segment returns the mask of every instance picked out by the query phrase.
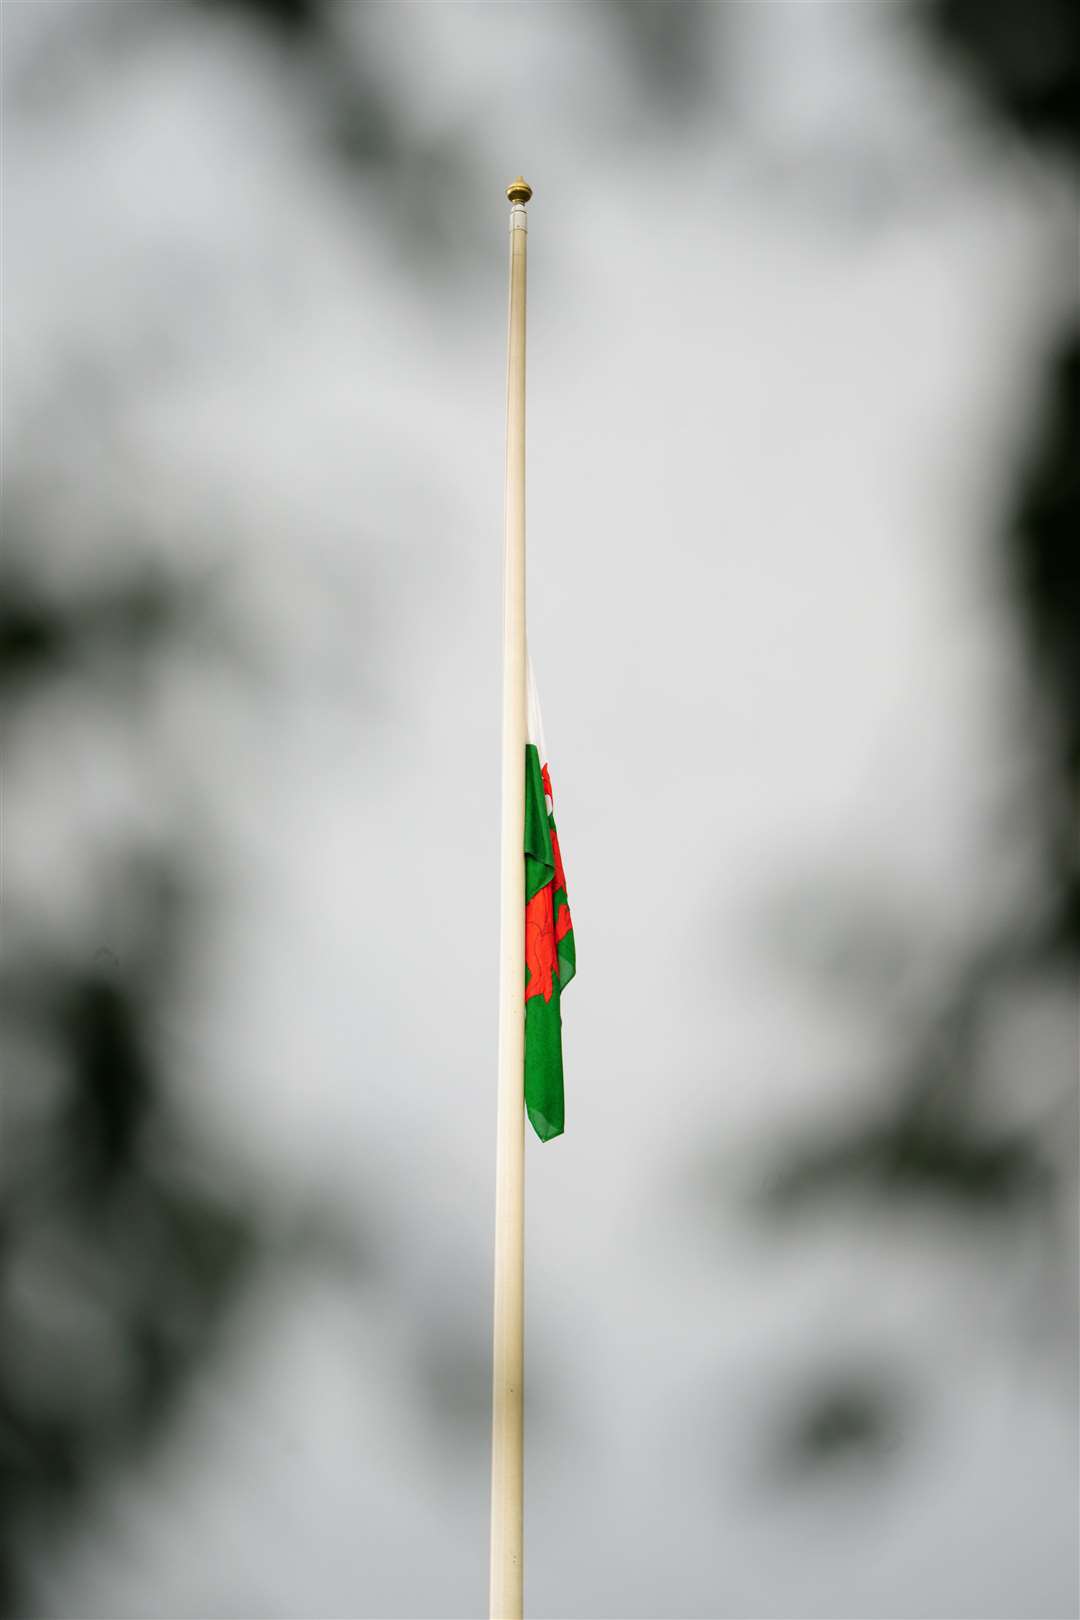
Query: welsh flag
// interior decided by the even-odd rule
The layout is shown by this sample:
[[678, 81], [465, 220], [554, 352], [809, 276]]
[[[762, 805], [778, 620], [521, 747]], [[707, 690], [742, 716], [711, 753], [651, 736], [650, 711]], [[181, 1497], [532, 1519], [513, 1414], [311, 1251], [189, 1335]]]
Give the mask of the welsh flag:
[[564, 1099], [560, 994], [576, 972], [575, 944], [565, 878], [554, 817], [551, 784], [537, 696], [530, 663], [528, 673], [529, 723], [525, 763], [525, 814], [524, 837], [525, 879], [525, 1100], [528, 1117], [541, 1140], [548, 1140], [564, 1131]]

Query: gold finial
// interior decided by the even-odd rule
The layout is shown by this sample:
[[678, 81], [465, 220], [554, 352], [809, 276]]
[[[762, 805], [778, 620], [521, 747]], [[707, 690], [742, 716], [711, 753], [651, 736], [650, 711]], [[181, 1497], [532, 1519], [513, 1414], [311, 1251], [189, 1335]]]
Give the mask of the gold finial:
[[521, 203], [526, 205], [533, 195], [531, 186], [519, 175], [515, 181], [508, 187], [506, 193], [511, 204]]

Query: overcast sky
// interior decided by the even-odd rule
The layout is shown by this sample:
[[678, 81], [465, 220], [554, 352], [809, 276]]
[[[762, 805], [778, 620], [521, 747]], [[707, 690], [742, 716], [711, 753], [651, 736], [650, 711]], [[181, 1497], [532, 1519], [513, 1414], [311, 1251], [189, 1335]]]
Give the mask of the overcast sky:
[[[528, 1149], [527, 1606], [547, 1616], [1066, 1616], [1077, 1599], [1075, 1400], [1059, 1351], [1021, 1328], [1030, 1259], [926, 1220], [836, 1216], [779, 1243], [759, 1234], [744, 1199], [770, 1142], [865, 1105], [884, 1050], [958, 948], [1028, 892], [1031, 851], [1002, 832], [1033, 768], [1013, 722], [1024, 688], [990, 549], [1048, 346], [1067, 307], [1073, 204], [1061, 180], [992, 140], [895, 5], [718, 6], [705, 13], [700, 84], [663, 102], [596, 6], [356, 6], [341, 19], [419, 158], [390, 182], [338, 171], [321, 150], [317, 111], [277, 52], [247, 28], [171, 5], [155, 26], [41, 54], [113, 8], [5, 4], [5, 396], [9, 463], [50, 486], [58, 578], [96, 576], [136, 546], [210, 585], [247, 673], [182, 648], [150, 693], [137, 746], [64, 720], [8, 791], [10, 885], [78, 932], [88, 870], [134, 836], [178, 839], [214, 874], [213, 923], [167, 1047], [184, 1102], [286, 1208], [327, 1187], [377, 1246], [381, 1270], [359, 1302], [325, 1279], [256, 1294], [174, 1440], [137, 1481], [117, 1477], [83, 1536], [39, 1572], [43, 1606], [56, 1615], [471, 1615], [485, 1606], [488, 1467], [483, 1396], [454, 1422], [422, 1405], [408, 1369], [425, 1348], [482, 1364], [489, 1336], [496, 1015], [499, 640], [507, 183], [520, 170], [534, 186], [529, 239], [529, 621], [578, 940], [579, 974], [566, 999], [567, 1135]], [[775, 1484], [761, 1451], [774, 1410], [816, 1372], [899, 1353], [919, 1394], [889, 1466], [804, 1487]], [[830, 914], [878, 907], [909, 948], [903, 980], [883, 1002], [827, 994], [797, 962]], [[1060, 1087], [1073, 1036], [1068, 986], [1023, 1016], [1012, 1035], [1033, 1103]], [[113, 378], [101, 413], [79, 406], [78, 375]], [[711, 1201], [701, 1194], [704, 1157], [723, 1167]]]

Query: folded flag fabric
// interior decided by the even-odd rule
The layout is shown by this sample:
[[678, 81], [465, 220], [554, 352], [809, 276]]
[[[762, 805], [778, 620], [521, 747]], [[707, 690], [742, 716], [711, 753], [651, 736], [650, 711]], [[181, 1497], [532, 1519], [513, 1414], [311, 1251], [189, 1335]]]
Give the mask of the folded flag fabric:
[[563, 867], [554, 817], [551, 784], [537, 696], [530, 664], [529, 671], [529, 728], [525, 762], [525, 816], [524, 839], [525, 875], [525, 1100], [528, 1117], [541, 1140], [548, 1140], [564, 1131], [564, 1098], [560, 994], [576, 972], [575, 943]]

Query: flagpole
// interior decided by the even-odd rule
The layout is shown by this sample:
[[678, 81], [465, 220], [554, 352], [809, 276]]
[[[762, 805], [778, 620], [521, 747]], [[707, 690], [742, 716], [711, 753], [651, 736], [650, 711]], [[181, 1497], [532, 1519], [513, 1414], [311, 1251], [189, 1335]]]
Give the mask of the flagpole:
[[503, 633], [500, 991], [496, 1166], [490, 1594], [490, 1620], [519, 1620], [522, 1615], [524, 1247], [524, 780], [526, 733], [525, 538], [525, 477], [526, 205], [533, 191], [520, 176], [506, 191], [511, 204], [507, 389]]

